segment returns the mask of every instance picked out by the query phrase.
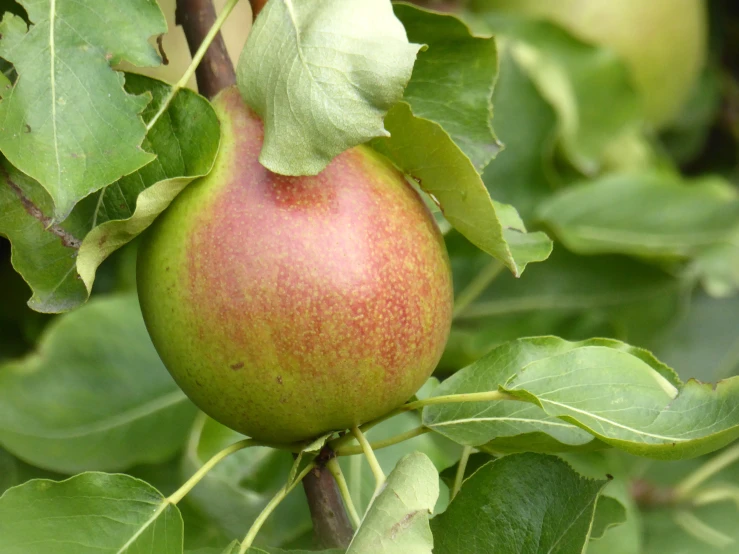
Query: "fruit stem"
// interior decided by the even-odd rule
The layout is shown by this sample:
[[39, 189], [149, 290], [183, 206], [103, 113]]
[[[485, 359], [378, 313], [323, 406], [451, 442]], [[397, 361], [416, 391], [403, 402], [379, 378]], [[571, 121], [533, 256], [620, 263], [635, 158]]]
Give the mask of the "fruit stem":
[[345, 505], [355, 527], [358, 529], [361, 523], [361, 520], [355, 507], [346, 481], [337, 458], [332, 458], [327, 462], [326, 467], [334, 478], [337, 484]]
[[353, 498], [361, 499], [361, 493], [363, 458], [360, 456], [353, 456], [348, 459], [349, 469], [349, 480], [350, 492]]
[[[405, 432], [380, 441], [371, 442], [370, 445], [373, 450], [376, 450], [388, 447], [416, 437], [426, 433], [430, 431], [430, 429], [424, 426], [420, 426]], [[364, 452], [361, 446], [352, 446], [344, 446], [336, 451], [337, 456], [349, 456], [361, 454]]]
[[450, 495], [450, 501], [454, 499], [454, 498], [460, 490], [463, 482], [466, 469], [469, 458], [473, 448], [469, 446], [464, 446], [455, 477], [452, 489]]
[[685, 500], [700, 485], [730, 465], [739, 460], [739, 444], [736, 444], [710, 459], [676, 485], [674, 489], [674, 496], [676, 500]]
[[477, 299], [502, 271], [504, 267], [499, 261], [492, 259], [459, 294], [455, 300], [453, 312], [453, 318], [457, 318], [465, 309]]
[[[322, 549], [328, 549], [335, 548], [346, 549], [352, 539], [354, 531], [338, 485], [330, 470], [326, 466], [327, 462], [333, 457], [334, 453], [328, 449], [324, 449], [318, 458], [320, 463], [302, 480], [310, 511], [314, 529], [314, 541], [317, 548]], [[324, 460], [322, 466], [320, 459]]]
[[[191, 50], [195, 49], [199, 41], [191, 63], [180, 79], [171, 89], [157, 112], [147, 125], [147, 132], [151, 129], [166, 110], [181, 88], [184, 88], [208, 52], [211, 59], [207, 65], [198, 75], [198, 85], [201, 93], [210, 97], [225, 87], [235, 83], [235, 74], [232, 63], [228, 57], [223, 40], [219, 33], [222, 26], [239, 0], [229, 0], [200, 42], [204, 25], [208, 24], [215, 12], [211, 0], [177, 0], [177, 20], [183, 27]], [[209, 52], [209, 48], [217, 37], [214, 49]]]
[[386, 479], [385, 475], [377, 459], [371, 446], [362, 432], [359, 427], [353, 427], [352, 433], [361, 446], [367, 460], [376, 480], [375, 496], [377, 495], [384, 484]]
[[[473, 402], [482, 402], [504, 400], [519, 400], [508, 394], [498, 391], [488, 391], [486, 392], [457, 394], [451, 395], [432, 397], [408, 403], [376, 419], [361, 425], [358, 429], [362, 432], [366, 432], [373, 427], [395, 416], [405, 412], [424, 408], [426, 406], [439, 404]], [[329, 442], [329, 447], [335, 451], [337, 451], [346, 445], [352, 439], [352, 435], [347, 434]]]
[[692, 513], [686, 510], [679, 510], [674, 513], [673, 518], [674, 522], [688, 534], [694, 537], [700, 541], [721, 549], [725, 548], [735, 542], [733, 538], [709, 526]]
[[187, 494], [221, 461], [228, 456], [238, 451], [248, 447], [257, 446], [266, 446], [258, 441], [250, 439], [244, 439], [229, 446], [217, 453], [198, 469], [189, 480], [170, 496], [166, 500], [175, 506]]
[[286, 483], [269, 502], [255, 520], [241, 544], [239, 554], [246, 554], [264, 523], [281, 502], [302, 480], [309, 472], [315, 468], [315, 463], [311, 463], [303, 469], [291, 483]]

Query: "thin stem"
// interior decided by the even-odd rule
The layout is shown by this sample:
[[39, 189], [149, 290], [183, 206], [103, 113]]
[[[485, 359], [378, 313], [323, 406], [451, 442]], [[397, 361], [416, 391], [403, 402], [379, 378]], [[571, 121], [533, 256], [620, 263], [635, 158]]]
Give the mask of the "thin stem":
[[[395, 416], [405, 412], [420, 409], [426, 406], [431, 405], [451, 403], [480, 402], [503, 400], [518, 400], [517, 398], [499, 391], [487, 391], [487, 392], [459, 394], [433, 397], [408, 403], [376, 419], [359, 426], [359, 430], [364, 433], [373, 427]], [[353, 439], [351, 435], [347, 434], [329, 442], [329, 446], [335, 451], [337, 451], [348, 444]]]
[[268, 518], [281, 502], [310, 471], [315, 467], [315, 463], [311, 463], [303, 469], [291, 483], [284, 485], [270, 501], [255, 520], [244, 539], [239, 550], [239, 554], [245, 554], [251, 546], [259, 531]]
[[362, 469], [363, 457], [359, 456], [354, 456], [349, 458], [349, 484], [352, 497], [357, 499], [361, 503], [361, 487], [362, 477], [361, 479]]
[[477, 299], [502, 271], [504, 267], [502, 263], [493, 259], [476, 275], [466, 288], [462, 290], [455, 300], [453, 314], [453, 318], [457, 317], [472, 303]]
[[371, 446], [362, 432], [359, 427], [353, 427], [352, 433], [361, 446], [376, 480], [375, 494], [377, 494], [382, 486], [385, 482], [385, 475], [373, 451]]
[[[420, 426], [408, 431], [380, 441], [371, 442], [370, 445], [373, 450], [377, 450], [391, 446], [430, 432], [429, 428], [422, 426]], [[361, 454], [364, 452], [361, 446], [357, 445], [352, 445], [350, 446], [345, 446], [336, 451], [337, 456], [349, 456]]]
[[204, 465], [199, 468], [191, 478], [166, 500], [172, 504], [177, 504], [188, 493], [221, 461], [228, 456], [238, 451], [248, 447], [257, 446], [261, 446], [264, 444], [251, 439], [244, 439], [233, 444], [220, 451], [208, 460]]
[[695, 471], [682, 480], [674, 489], [676, 499], [682, 500], [689, 496], [694, 490], [704, 482], [735, 462], [739, 460], [739, 443], [738, 443], [709, 460]]
[[97, 221], [100, 209], [102, 205], [104, 197], [106, 190], [106, 188], [101, 189], [93, 216], [92, 222], [91, 229], [94, 229], [97, 225]]
[[693, 506], [702, 506], [720, 502], [731, 501], [739, 508], [739, 487], [725, 483], [723, 483], [715, 487], [704, 488], [692, 495], [691, 502]]
[[193, 75], [206, 53], [209, 47], [219, 32], [224, 23], [239, 0], [229, 0], [213, 24], [194, 55], [191, 63], [181, 78], [172, 88], [155, 115], [146, 126], [147, 132], [155, 125], [158, 120], [167, 109], [174, 98], [181, 88], [185, 87], [187, 83]]
[[466, 469], [469, 458], [472, 451], [472, 447], [468, 446], [464, 446], [459, 464], [457, 470], [454, 481], [450, 500], [453, 500], [454, 498], [460, 490], [463, 482]]
[[337, 484], [345, 505], [356, 529], [360, 527], [361, 520], [355, 507], [346, 481], [337, 458], [331, 458], [326, 465], [326, 467], [334, 478]]
[[419, 409], [432, 405], [454, 403], [477, 402], [482, 402], [502, 400], [519, 400], [508, 394], [498, 391], [485, 391], [487, 392], [468, 393], [431, 397], [406, 404], [402, 407], [404, 412]]
[[686, 510], [679, 510], [674, 513], [673, 518], [676, 524], [680, 527], [687, 533], [699, 540], [713, 546], [720, 548], [724, 548], [734, 543], [734, 539], [704, 523], [692, 513]]

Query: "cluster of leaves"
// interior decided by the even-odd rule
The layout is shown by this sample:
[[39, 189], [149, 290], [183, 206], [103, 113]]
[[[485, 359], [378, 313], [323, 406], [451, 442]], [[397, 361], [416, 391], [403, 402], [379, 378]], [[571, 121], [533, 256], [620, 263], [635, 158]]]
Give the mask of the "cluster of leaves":
[[[503, 17], [482, 3], [464, 19], [390, 2], [270, 0], [256, 21], [238, 65], [239, 90], [266, 122], [262, 164], [282, 174], [316, 173], [344, 149], [366, 142], [396, 163], [426, 194], [445, 232], [458, 296], [454, 329], [437, 374], [417, 397], [494, 393], [505, 400], [426, 405], [421, 413], [403, 413], [374, 427], [368, 437], [377, 442], [420, 428], [423, 434], [376, 452], [389, 481], [377, 498], [371, 468], [357, 456], [340, 457], [353, 501], [365, 516], [347, 552], [514, 552], [531, 551], [630, 554], [682, 551], [691, 554], [718, 551], [739, 541], [729, 502], [739, 505], [739, 474], [727, 466], [739, 456], [736, 446], [710, 457], [739, 437], [739, 315], [739, 200], [733, 167], [712, 167], [701, 151], [719, 117], [717, 80], [732, 78], [716, 63], [709, 64], [684, 115], [660, 134], [648, 130], [627, 68], [618, 56], [547, 21]], [[166, 373], [148, 338], [132, 288], [135, 239], [191, 180], [208, 173], [218, 152], [219, 124], [206, 98], [151, 78], [115, 70], [120, 62], [149, 67], [161, 61], [148, 39], [167, 30], [156, 2], [140, 0], [111, 3], [22, 0], [2, 15], [0, 47], [4, 71], [0, 76], [0, 231], [12, 243], [12, 269], [5, 257], [0, 272], [5, 297], [0, 327], [0, 493], [0, 552], [69, 552], [236, 553], [245, 530], [298, 469], [289, 452], [263, 447], [241, 449], [212, 469], [181, 502], [174, 491], [214, 455], [244, 437], [199, 414]], [[281, 503], [250, 551], [276, 553], [311, 545], [311, 519], [299, 487]], [[26, 286], [31, 287], [30, 312], [23, 304]], [[701, 175], [685, 178], [679, 164]], [[705, 462], [715, 469], [697, 480]]]

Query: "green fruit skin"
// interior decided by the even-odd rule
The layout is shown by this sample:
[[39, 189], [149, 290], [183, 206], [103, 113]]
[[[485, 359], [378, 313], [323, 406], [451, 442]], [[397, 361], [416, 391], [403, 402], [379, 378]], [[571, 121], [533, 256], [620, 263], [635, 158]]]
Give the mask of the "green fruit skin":
[[221, 147], [212, 173], [188, 186], [145, 234], [140, 247], [137, 268], [138, 293], [146, 324], [158, 353], [181, 388], [204, 412], [230, 428], [257, 439], [275, 442], [292, 442], [351, 427], [383, 415], [409, 399], [428, 378], [440, 358], [450, 331], [453, 297], [449, 259], [438, 227], [417, 193], [388, 161], [366, 147], [352, 148], [336, 158], [315, 177], [285, 177], [270, 172], [257, 162], [263, 139], [263, 124], [244, 104], [236, 88], [224, 90], [213, 102], [222, 124]]
[[609, 48], [621, 56], [629, 68], [643, 99], [647, 119], [656, 127], [663, 126], [674, 118], [686, 101], [705, 61], [707, 49], [707, 12], [705, 0], [473, 0], [477, 8], [492, 8], [550, 19], [583, 40]]

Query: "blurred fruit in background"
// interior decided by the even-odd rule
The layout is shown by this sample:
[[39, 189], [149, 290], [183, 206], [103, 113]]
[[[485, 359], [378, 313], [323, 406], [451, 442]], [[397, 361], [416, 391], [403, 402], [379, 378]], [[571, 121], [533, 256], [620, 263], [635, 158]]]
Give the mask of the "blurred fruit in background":
[[706, 58], [707, 43], [706, 6], [702, 0], [472, 0], [473, 9], [494, 9], [550, 19], [585, 41], [611, 48], [625, 60], [642, 95], [647, 118], [656, 127], [662, 127], [675, 117], [689, 96]]

